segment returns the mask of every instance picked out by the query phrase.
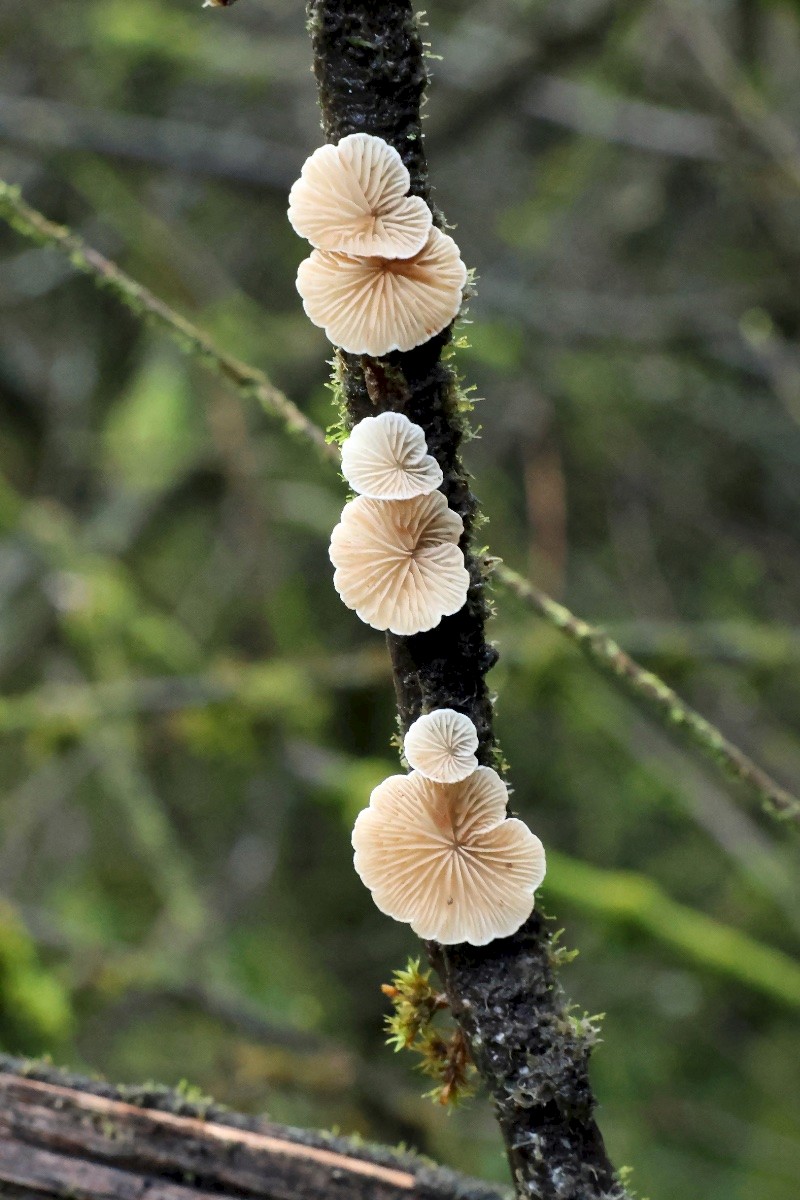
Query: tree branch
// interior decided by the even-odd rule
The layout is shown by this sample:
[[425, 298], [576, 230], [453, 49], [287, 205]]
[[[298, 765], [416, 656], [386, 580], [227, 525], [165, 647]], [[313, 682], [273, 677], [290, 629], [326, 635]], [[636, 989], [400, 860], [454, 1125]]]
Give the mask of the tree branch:
[[[595, 1103], [588, 1077], [588, 1062], [596, 1032], [573, 1021], [556, 976], [549, 923], [536, 912], [518, 933], [485, 947], [428, 945], [429, 956], [442, 978], [453, 1014], [468, 1038], [477, 1068], [490, 1091], [518, 1193], [542, 1200], [605, 1200], [624, 1196], [593, 1115]], [[449, 328], [420, 347], [376, 361], [336, 351], [348, 426], [377, 411], [400, 410], [424, 430], [429, 452], [436, 456], [444, 475], [442, 490], [465, 524], [461, 545], [471, 581], [465, 606], [431, 630], [408, 638], [388, 633], [400, 722], [404, 730], [420, 713], [449, 706], [469, 715], [479, 733], [478, 761], [503, 769], [493, 729], [493, 709], [485, 678], [498, 657], [485, 635], [487, 562], [473, 548], [472, 533], [479, 510], [459, 453], [467, 427], [455, 372], [442, 355], [451, 337]], [[323, 128], [330, 143], [359, 130], [379, 135], [396, 147], [411, 175], [411, 192], [431, 203], [419, 107], [427, 80], [420, 38], [410, 0], [310, 0], [307, 6]], [[434, 220], [443, 226], [443, 217], [433, 208]]]
[[704, 753], [727, 775], [742, 784], [773, 815], [785, 821], [800, 822], [800, 800], [774, 780], [718, 729], [687, 704], [658, 676], [638, 664], [601, 628], [587, 623], [503, 563], [495, 563], [494, 576], [509, 590], [577, 645], [591, 663], [630, 697], [658, 718], [661, 724]]
[[212, 1200], [247, 1196], [249, 1200], [376, 1200], [503, 1200], [497, 1190], [408, 1156], [323, 1134], [297, 1130], [230, 1113], [207, 1100], [196, 1102], [161, 1087], [119, 1088], [70, 1076], [44, 1066], [0, 1056], [0, 1194], [20, 1198], [71, 1197], [93, 1200]]

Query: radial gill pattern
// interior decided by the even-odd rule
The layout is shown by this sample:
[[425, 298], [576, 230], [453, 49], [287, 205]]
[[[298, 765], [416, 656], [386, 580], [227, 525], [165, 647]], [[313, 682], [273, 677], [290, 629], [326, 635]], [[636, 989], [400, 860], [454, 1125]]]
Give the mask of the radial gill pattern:
[[461, 942], [482, 945], [516, 931], [533, 910], [535, 890], [545, 877], [545, 855], [540, 841], [521, 820], [506, 817], [507, 789], [497, 773], [482, 766], [458, 784], [441, 784], [424, 778], [419, 772], [389, 777], [372, 792], [369, 807], [359, 814], [353, 831], [354, 865], [381, 912], [406, 923], [422, 938], [449, 944]]
[[410, 176], [397, 151], [381, 138], [363, 133], [345, 136], [338, 144], [321, 146], [308, 159], [290, 193], [288, 216], [295, 231], [317, 248], [359, 256], [378, 256], [386, 258], [408, 258], [418, 253], [425, 244], [432, 222], [431, 212], [423, 198], [408, 195]]
[[428, 454], [424, 431], [403, 414], [395, 412], [384, 412], [378, 416], [365, 418], [358, 423], [342, 447], [342, 472], [355, 491], [372, 498], [390, 500], [407, 499], [436, 490], [443, 481], [442, 471], [435, 459]]
[[443, 617], [457, 612], [465, 603], [470, 580], [458, 543], [464, 528], [460, 517], [448, 508], [446, 498], [439, 491], [407, 500], [383, 501], [360, 496], [347, 504], [331, 537], [330, 558], [335, 567], [334, 584], [344, 603], [371, 627], [409, 636], [436, 627]]

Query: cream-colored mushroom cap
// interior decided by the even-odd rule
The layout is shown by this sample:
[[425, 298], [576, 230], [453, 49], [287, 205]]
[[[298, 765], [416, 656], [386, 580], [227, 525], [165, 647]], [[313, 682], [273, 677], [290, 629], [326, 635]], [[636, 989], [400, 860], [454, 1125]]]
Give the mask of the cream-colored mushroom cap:
[[345, 477], [354, 489], [361, 494], [378, 499], [405, 499], [435, 491], [443, 481], [443, 474], [435, 458], [428, 454], [424, 431], [403, 414], [394, 412], [385, 412], [376, 417], [363, 418], [355, 427], [342, 447], [342, 470]]
[[532, 912], [535, 891], [545, 876], [545, 855], [541, 842], [520, 819], [506, 818], [507, 788], [492, 769], [482, 767], [457, 784], [441, 784], [425, 779], [419, 772], [389, 777], [372, 792], [369, 807], [359, 814], [352, 835], [355, 868], [380, 910], [398, 921], [408, 922], [419, 937], [450, 944], [461, 942], [482, 945], [515, 932]]
[[433, 222], [430, 210], [422, 198], [408, 195], [410, 176], [397, 150], [379, 137], [362, 132], [344, 137], [337, 145], [325, 145], [316, 150], [305, 163], [300, 178], [290, 190], [288, 216], [295, 231], [317, 248], [360, 256], [377, 255], [388, 258], [407, 258], [421, 251]]
[[450, 708], [443, 708], [421, 716], [411, 726], [404, 738], [404, 754], [410, 766], [429, 779], [443, 783], [454, 783], [464, 779], [476, 770], [478, 763], [475, 753], [478, 746], [478, 735], [472, 719]]
[[298, 268], [297, 285], [307, 315], [314, 324], [324, 329], [332, 343], [351, 353], [380, 357], [394, 350], [408, 351], [425, 342], [448, 326], [459, 311], [467, 275], [456, 242], [433, 227], [421, 251], [409, 259], [389, 259], [381, 257], [352, 257], [342, 253], [316, 249]]
[[371, 627], [407, 636], [433, 628], [445, 617], [458, 611], [465, 603], [469, 582], [462, 551], [457, 544], [464, 528], [460, 517], [449, 509], [443, 493], [437, 491], [407, 500], [383, 501], [360, 496], [346, 505], [339, 524], [333, 530], [329, 555], [335, 567], [334, 585], [344, 603]]

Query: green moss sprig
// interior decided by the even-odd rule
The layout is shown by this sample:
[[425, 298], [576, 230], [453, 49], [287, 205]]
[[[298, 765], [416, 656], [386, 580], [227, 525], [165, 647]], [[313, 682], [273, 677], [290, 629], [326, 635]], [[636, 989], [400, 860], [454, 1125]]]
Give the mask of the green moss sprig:
[[450, 1029], [432, 1025], [436, 1015], [449, 1007], [447, 996], [433, 987], [430, 981], [431, 970], [421, 971], [419, 959], [411, 959], [405, 969], [395, 973], [391, 984], [383, 984], [381, 990], [392, 1002], [394, 1012], [386, 1017], [387, 1042], [396, 1052], [409, 1048], [421, 1057], [417, 1068], [436, 1083], [424, 1096], [443, 1106], [454, 1106], [474, 1093], [475, 1068], [472, 1062], [468, 1043], [461, 1029], [454, 1025]]

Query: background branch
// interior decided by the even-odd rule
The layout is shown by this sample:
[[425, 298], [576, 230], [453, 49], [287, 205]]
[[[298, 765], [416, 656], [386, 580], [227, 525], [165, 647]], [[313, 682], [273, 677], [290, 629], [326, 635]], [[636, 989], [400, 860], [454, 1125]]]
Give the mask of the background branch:
[[589, 624], [503, 563], [495, 563], [494, 574], [509, 590], [577, 645], [590, 662], [639, 704], [658, 717], [661, 724], [699, 749], [729, 776], [743, 785], [771, 813], [783, 820], [800, 822], [800, 800], [776, 782], [718, 729], [686, 703], [658, 676], [633, 660], [602, 628]]
[[345, 1200], [501, 1200], [499, 1191], [417, 1159], [330, 1135], [301, 1131], [241, 1116], [219, 1108], [212, 1102], [153, 1087], [121, 1089], [67, 1075], [45, 1066], [0, 1056], [0, 1192], [14, 1197], [73, 1196], [88, 1200], [147, 1196], [149, 1200], [211, 1200], [212, 1196], [246, 1195], [254, 1200], [328, 1200], [333, 1193]]

